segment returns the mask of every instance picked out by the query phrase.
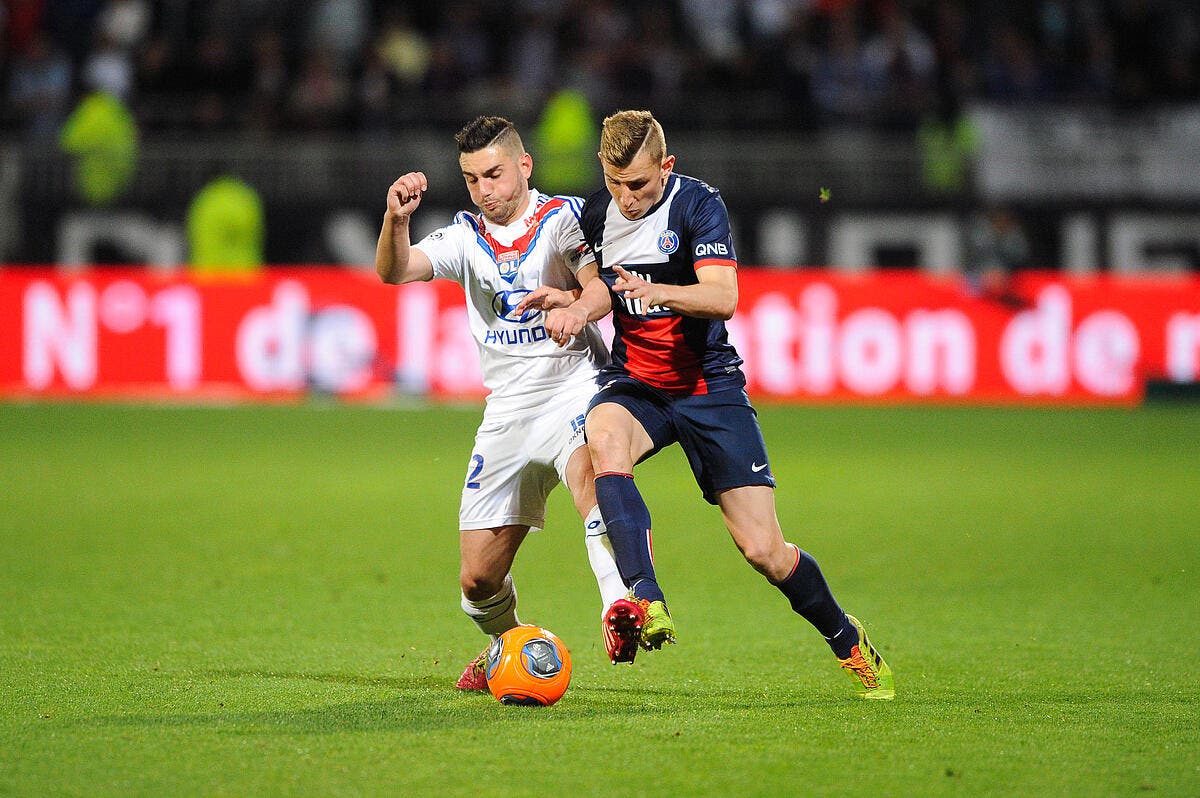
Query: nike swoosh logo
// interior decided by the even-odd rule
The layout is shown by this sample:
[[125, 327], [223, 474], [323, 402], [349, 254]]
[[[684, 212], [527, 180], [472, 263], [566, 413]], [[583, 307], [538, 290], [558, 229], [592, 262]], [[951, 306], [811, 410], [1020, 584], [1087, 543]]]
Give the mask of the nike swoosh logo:
[[761, 471], [766, 468], [768, 464], [766, 463], [760, 465], [758, 464], [752, 464], [752, 471], [756, 473]]

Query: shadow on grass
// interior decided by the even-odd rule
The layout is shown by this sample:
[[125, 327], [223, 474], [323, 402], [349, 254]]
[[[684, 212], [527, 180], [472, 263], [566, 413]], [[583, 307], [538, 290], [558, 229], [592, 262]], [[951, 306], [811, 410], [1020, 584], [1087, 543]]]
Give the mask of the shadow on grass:
[[238, 669], [217, 669], [193, 671], [194, 675], [210, 679], [263, 679], [296, 680], [361, 687], [377, 687], [398, 690], [437, 690], [446, 686], [443, 681], [432, 675], [410, 678], [367, 676], [359, 674], [335, 673], [309, 673], [274, 671], [259, 669]]
[[249, 694], [243, 690], [224, 700], [215, 699], [216, 707], [211, 711], [111, 714], [82, 719], [75, 726], [126, 729], [207, 729], [236, 734], [331, 734], [349, 732], [467, 730], [477, 731], [524, 722], [575, 722], [602, 717], [676, 716], [693, 712], [787, 710], [814, 706], [802, 695], [764, 695], [756, 691], [741, 689], [714, 690], [700, 686], [573, 686], [567, 699], [552, 709], [516, 709], [502, 706], [486, 693], [462, 692], [433, 675], [405, 678], [339, 673], [286, 672], [250, 669], [192, 671], [190, 675], [219, 686], [223, 681], [248, 679], [287, 682], [310, 682], [360, 688], [377, 688], [390, 694], [382, 699], [341, 701], [288, 709], [257, 709], [278, 693], [290, 704], [297, 703], [294, 690], [284, 695], [274, 688]]

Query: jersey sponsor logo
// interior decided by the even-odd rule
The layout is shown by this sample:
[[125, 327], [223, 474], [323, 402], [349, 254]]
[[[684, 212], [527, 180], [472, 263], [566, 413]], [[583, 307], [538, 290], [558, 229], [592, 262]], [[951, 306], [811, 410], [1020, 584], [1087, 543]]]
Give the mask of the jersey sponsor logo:
[[709, 256], [729, 256], [729, 250], [726, 244], [719, 242], [700, 244], [695, 247], [695, 256], [697, 259]]
[[530, 291], [522, 289], [518, 290], [497, 292], [493, 298], [492, 309], [498, 319], [513, 324], [524, 324], [536, 317], [542, 311], [534, 309], [528, 309], [520, 314], [516, 313], [515, 308]]
[[672, 230], [668, 229], [659, 234], [657, 242], [658, 249], [663, 253], [669, 255], [677, 251], [680, 244], [680, 240], [678, 234]]
[[[640, 316], [658, 313], [670, 312], [668, 308], [660, 305], [652, 305], [647, 310], [644, 301], [640, 298], [632, 298], [626, 295], [622, 295], [619, 300], [627, 313], [634, 316]], [[637, 272], [627, 268], [631, 275], [640, 278], [648, 283], [653, 282], [651, 275]]]
[[548, 339], [548, 334], [544, 326], [539, 325], [531, 328], [527, 327], [513, 329], [489, 330], [484, 335], [483, 344], [489, 344], [510, 346], [522, 344], [535, 343]]

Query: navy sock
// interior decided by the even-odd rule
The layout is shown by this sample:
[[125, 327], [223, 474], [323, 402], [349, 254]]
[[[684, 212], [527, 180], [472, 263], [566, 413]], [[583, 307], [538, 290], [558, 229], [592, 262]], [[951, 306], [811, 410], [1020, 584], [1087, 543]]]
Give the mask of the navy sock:
[[816, 561], [807, 553], [796, 547], [798, 556], [796, 565], [791, 574], [775, 585], [788, 599], [794, 611], [811, 623], [825, 638], [837, 657], [844, 659], [850, 656], [852, 647], [858, 642], [855, 629], [835, 599]]
[[652, 558], [650, 513], [634, 482], [632, 474], [609, 472], [595, 478], [596, 496], [608, 533], [622, 580], [630, 587], [636, 597], [654, 601], [664, 601], [664, 596], [657, 583]]

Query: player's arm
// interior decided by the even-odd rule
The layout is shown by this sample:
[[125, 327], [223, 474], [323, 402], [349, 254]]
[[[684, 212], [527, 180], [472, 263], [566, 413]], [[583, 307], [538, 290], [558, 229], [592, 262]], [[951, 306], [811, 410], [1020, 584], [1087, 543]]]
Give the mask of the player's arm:
[[422, 172], [410, 172], [397, 179], [388, 190], [386, 211], [377, 245], [375, 267], [380, 279], [389, 284], [401, 284], [416, 281], [427, 281], [433, 277], [433, 267], [429, 257], [419, 249], [411, 246], [409, 223], [411, 215], [420, 204], [423, 193], [428, 188], [425, 176]]
[[660, 284], [648, 282], [618, 266], [613, 267], [618, 276], [613, 286], [613, 291], [634, 299], [641, 299], [644, 307], [662, 306], [682, 315], [701, 318], [727, 320], [732, 317], [736, 309], [738, 298], [737, 271], [734, 266], [721, 263], [698, 267], [695, 272], [699, 282], [692, 285], [680, 285]]
[[514, 314], [521, 315], [527, 310], [531, 309], [547, 311], [557, 308], [565, 308], [578, 299], [581, 293], [581, 288], [561, 289], [543, 285], [535, 289], [525, 296], [514, 308]]
[[602, 318], [611, 311], [611, 295], [604, 281], [599, 278], [597, 265], [593, 262], [579, 269], [575, 276], [583, 287], [578, 298], [568, 306], [551, 310], [547, 317], [545, 327], [552, 340], [564, 347], [572, 337], [580, 333], [588, 323]]

